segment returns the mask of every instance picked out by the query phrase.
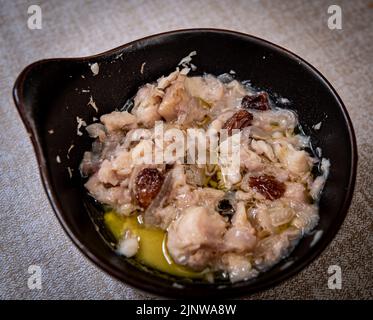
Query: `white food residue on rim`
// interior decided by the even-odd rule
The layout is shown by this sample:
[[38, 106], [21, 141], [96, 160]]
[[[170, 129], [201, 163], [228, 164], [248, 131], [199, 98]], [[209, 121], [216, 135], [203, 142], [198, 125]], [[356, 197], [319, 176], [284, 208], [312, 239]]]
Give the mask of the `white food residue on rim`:
[[320, 157], [322, 156], [322, 151], [320, 147], [317, 147], [315, 151], [316, 151], [317, 156]]
[[81, 127], [83, 127], [87, 126], [86, 122], [81, 118], [77, 116], [76, 118], [77, 124], [77, 134], [78, 136], [82, 136], [84, 134], [80, 131]]
[[94, 76], [98, 75], [99, 73], [99, 65], [96, 61], [96, 63], [90, 64], [90, 68]]
[[91, 94], [89, 101], [87, 105], [93, 108], [96, 112], [96, 113], [98, 112], [98, 108], [95, 101], [94, 102], [93, 97]]
[[143, 74], [144, 73], [144, 69], [146, 64], [146, 62], [143, 62], [140, 69], [140, 73]]
[[323, 230], [319, 230], [315, 232], [312, 242], [310, 243], [310, 247], [313, 247], [320, 239], [323, 233]]
[[72, 178], [73, 174], [73, 169], [69, 167], [67, 167], [68, 174], [70, 179]]
[[315, 130], [320, 130], [322, 123], [321, 121], [311, 127], [314, 129]]
[[180, 62], [177, 64], [182, 66], [184, 67], [188, 67], [192, 60], [192, 57], [196, 55], [198, 53], [195, 51], [193, 51], [189, 53], [186, 57], [182, 58]]
[[290, 104], [290, 100], [286, 98], [282, 97], [280, 97], [277, 101], [281, 104]]
[[69, 160], [70, 158], [70, 153], [73, 148], [74, 148], [74, 144], [71, 144], [67, 152], [66, 156]]
[[310, 190], [310, 194], [313, 199], [318, 199], [324, 186], [329, 175], [330, 166], [330, 162], [327, 158], [322, 158], [320, 166], [320, 170], [322, 174], [322, 175], [316, 177], [316, 178], [311, 185]]

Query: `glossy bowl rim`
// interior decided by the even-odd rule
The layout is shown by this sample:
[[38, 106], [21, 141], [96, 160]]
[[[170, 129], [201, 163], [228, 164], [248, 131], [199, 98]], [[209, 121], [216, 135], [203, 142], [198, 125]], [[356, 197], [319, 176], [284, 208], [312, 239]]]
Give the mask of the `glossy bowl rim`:
[[[89, 56], [68, 58], [52, 58], [39, 60], [25, 67], [16, 80], [13, 89], [13, 98], [18, 111], [33, 145], [43, 186], [53, 210], [65, 232], [82, 253], [97, 266], [116, 279], [139, 290], [162, 296], [177, 298], [186, 297], [182, 289], [169, 286], [162, 288], [157, 288], [148, 283], [141, 282], [117, 269], [107, 261], [103, 261], [89, 250], [80, 240], [78, 234], [74, 234], [65, 220], [62, 207], [50, 183], [50, 178], [40, 142], [33, 126], [33, 120], [27, 112], [24, 101], [22, 85], [28, 73], [36, 66], [47, 62], [70, 61], [77, 61], [82, 62], [111, 55], [130, 47], [137, 43], [182, 33], [196, 33], [200, 32], [225, 34], [229, 36], [237, 36], [247, 38], [263, 44], [284, 54], [291, 59], [297, 61], [316, 75], [319, 81], [323, 81], [327, 88], [332, 93], [342, 112], [348, 132], [351, 149], [351, 164], [347, 194], [338, 214], [339, 218], [326, 235], [318, 249], [311, 254], [307, 255], [303, 262], [293, 268], [286, 269], [271, 282], [259, 284], [244, 284], [235, 288], [229, 287], [215, 292], [211, 296], [226, 297], [232, 297], [252, 294], [275, 286], [294, 276], [310, 264], [322, 253], [335, 237], [344, 221], [353, 197], [356, 178], [358, 156], [356, 138], [352, 122], [344, 103], [328, 80], [313, 66], [302, 58], [285, 48], [264, 39], [248, 34], [236, 31], [213, 28], [190, 28], [188, 29], [179, 29], [155, 34], [138, 39], [101, 53]], [[191, 294], [192, 298], [200, 295]]]

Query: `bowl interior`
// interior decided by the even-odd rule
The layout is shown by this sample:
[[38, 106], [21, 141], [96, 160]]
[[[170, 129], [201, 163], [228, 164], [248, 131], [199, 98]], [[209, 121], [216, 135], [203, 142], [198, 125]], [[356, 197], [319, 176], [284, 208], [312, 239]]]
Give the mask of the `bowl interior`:
[[[146, 38], [102, 54], [86, 58], [45, 60], [34, 64], [25, 69], [16, 82], [14, 93], [17, 106], [34, 143], [45, 187], [52, 204], [63, 227], [79, 248], [97, 264], [114, 276], [140, 289], [171, 297], [216, 295], [227, 296], [247, 294], [275, 284], [296, 273], [309, 263], [322, 251], [335, 235], [341, 224], [347, 211], [353, 189], [356, 160], [356, 151], [353, 132], [348, 116], [340, 100], [325, 79], [304, 61], [283, 49], [256, 38], [232, 32], [213, 30], [185, 30]], [[217, 75], [234, 70], [238, 80], [250, 80], [253, 87], [269, 91], [274, 100], [280, 96], [288, 99], [290, 103], [282, 106], [296, 111], [305, 133], [311, 136], [312, 146], [321, 148], [325, 157], [331, 160], [330, 174], [320, 201], [320, 220], [317, 230], [323, 230], [319, 241], [311, 246], [314, 235], [305, 236], [289, 257], [255, 279], [235, 284], [225, 282], [210, 284], [168, 277], [151, 270], [141, 270], [132, 263], [116, 255], [97, 232], [95, 225], [102, 226], [100, 208], [85, 193], [78, 169], [84, 151], [89, 150], [92, 142], [86, 134], [77, 136], [77, 116], [88, 123], [93, 123], [93, 118], [123, 107], [128, 98], [132, 97], [140, 86], [174, 70], [180, 60], [195, 49], [197, 53], [192, 62], [197, 66], [196, 74], [207, 73]], [[94, 76], [88, 65], [95, 62], [99, 63], [99, 74]], [[99, 108], [98, 113], [87, 105], [91, 95]], [[321, 121], [321, 130], [315, 131], [311, 127]], [[56, 156], [60, 156], [61, 164], [56, 161]], [[139, 72], [144, 62], [143, 73]], [[68, 153], [71, 144], [74, 148]], [[92, 216], [96, 223], [92, 223]]]

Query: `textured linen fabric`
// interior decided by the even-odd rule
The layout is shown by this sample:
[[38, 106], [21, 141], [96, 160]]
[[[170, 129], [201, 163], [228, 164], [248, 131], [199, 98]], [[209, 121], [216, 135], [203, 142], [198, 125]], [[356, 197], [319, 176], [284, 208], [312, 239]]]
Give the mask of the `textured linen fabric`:
[[[85, 258], [71, 242], [60, 226], [52, 210], [42, 186], [32, 146], [13, 103], [11, 90], [17, 75], [27, 65], [42, 58], [83, 56], [105, 51], [141, 37], [160, 32], [183, 28], [200, 27], [226, 28], [256, 35], [287, 48], [304, 58], [322, 72], [335, 88], [345, 103], [353, 122], [356, 131], [359, 154], [359, 165], [355, 193], [347, 218], [335, 239], [318, 259], [293, 278], [271, 289], [245, 298], [306, 299], [373, 299], [372, 274], [372, 204], [373, 168], [372, 161], [373, 147], [371, 130], [373, 126], [373, 1], [227, 1], [201, 0], [137, 1], [12, 1], [0, 0], [0, 218], [0, 299], [154, 299], [155, 297], [142, 293], [110, 277]], [[330, 30], [327, 26], [327, 7], [332, 4], [338, 4], [342, 7], [343, 21], [343, 30]], [[42, 9], [43, 24], [41, 30], [28, 30], [27, 25], [27, 7], [32, 4], [39, 4]], [[28, 265], [40, 265], [42, 272], [42, 290], [30, 290], [27, 285]], [[340, 265], [342, 272], [342, 290], [329, 290], [327, 284], [328, 275], [327, 270], [330, 265]]]

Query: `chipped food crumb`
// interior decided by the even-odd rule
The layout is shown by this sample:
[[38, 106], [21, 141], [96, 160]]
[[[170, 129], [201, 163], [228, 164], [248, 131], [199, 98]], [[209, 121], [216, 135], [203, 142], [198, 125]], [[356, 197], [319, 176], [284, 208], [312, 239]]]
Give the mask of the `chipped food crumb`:
[[144, 68], [146, 64], [146, 62], [143, 62], [141, 66], [140, 73], [143, 74], [144, 72]]
[[68, 150], [67, 153], [67, 155], [66, 155], [68, 159], [70, 159], [69, 155], [71, 150], [74, 148], [74, 144], [71, 144], [71, 145]]
[[315, 151], [316, 151], [317, 156], [320, 157], [322, 156], [322, 151], [320, 147], [317, 147]]
[[83, 134], [80, 130], [81, 127], [83, 126], [87, 126], [86, 122], [81, 118], [77, 116], [76, 119], [78, 124], [77, 127], [77, 134], [78, 136], [82, 136]]
[[97, 114], [98, 110], [98, 109], [94, 100], [93, 99], [92, 95], [91, 94], [90, 99], [87, 105], [92, 107], [96, 112]]
[[53, 129], [49, 129], [51, 130], [48, 130], [49, 135], [50, 134], [54, 134], [54, 130]]
[[281, 104], [290, 104], [290, 100], [286, 98], [282, 97], [280, 97], [277, 101]]
[[322, 123], [320, 120], [320, 122], [312, 126], [313, 129], [315, 130], [319, 130], [321, 127]]
[[90, 65], [91, 70], [94, 76], [98, 75], [99, 71], [99, 67], [98, 63], [94, 63]]
[[61, 160], [59, 155], [56, 156], [56, 161], [57, 163], [61, 163]]
[[69, 173], [69, 177], [71, 180], [73, 173], [73, 169], [72, 169], [69, 167], [67, 167], [68, 175]]
[[323, 230], [318, 230], [314, 235], [312, 242], [310, 243], [310, 247], [313, 247], [320, 239], [323, 234]]
[[179, 65], [184, 66], [182, 67], [187, 67], [191, 62], [192, 61], [192, 57], [196, 55], [198, 53], [195, 51], [191, 51], [193, 52], [190, 52], [187, 56], [182, 59], [181, 60], [178, 64]]

